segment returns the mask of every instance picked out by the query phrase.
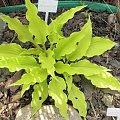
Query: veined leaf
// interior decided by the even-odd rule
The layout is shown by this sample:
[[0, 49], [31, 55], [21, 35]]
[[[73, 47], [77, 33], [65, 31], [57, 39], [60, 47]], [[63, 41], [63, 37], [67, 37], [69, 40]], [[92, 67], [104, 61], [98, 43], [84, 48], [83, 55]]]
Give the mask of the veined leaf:
[[[77, 73], [76, 72], [73, 67], [72, 67], [68, 64], [64, 64], [63, 62], [59, 61], [55, 64], [55, 69], [57, 73], [63, 74], [65, 72], [69, 74], [69, 75], [73, 75]], [[80, 71], [79, 72], [80, 74]]]
[[71, 67], [75, 67], [75, 69], [77, 69], [83, 72], [81, 73], [85, 75], [88, 76], [91, 74], [91, 75], [98, 74], [99, 74], [105, 71], [108, 71], [108, 69], [102, 66], [99, 66], [90, 62], [87, 60], [82, 60], [76, 63], [72, 63], [71, 66]]
[[32, 95], [32, 100], [31, 105], [33, 109], [32, 110], [32, 115], [34, 115], [37, 111], [38, 110], [39, 110], [42, 105], [43, 102], [47, 99], [48, 95], [48, 86], [46, 81], [43, 82], [35, 85], [34, 86], [34, 91]]
[[21, 46], [17, 44], [13, 43], [9, 44], [4, 44], [0, 45], [0, 52], [1, 50], [0, 55], [0, 59], [2, 59], [3, 57], [3, 59], [15, 57], [20, 56], [21, 53], [27, 51], [26, 49], [21, 48]]
[[54, 68], [55, 61], [54, 56], [54, 52], [49, 49], [45, 52], [40, 54], [39, 57], [39, 62], [41, 62], [41, 64], [42, 68], [46, 68], [48, 73], [53, 77], [56, 75], [54, 75], [55, 67]]
[[[92, 36], [92, 30], [90, 18], [87, 23], [84, 26], [81, 31], [72, 33], [70, 36], [71, 37], [60, 39], [62, 40], [58, 41], [57, 46], [54, 51], [55, 53], [55, 55], [56, 59], [60, 59], [63, 57], [61, 56], [69, 55], [66, 57], [70, 60], [74, 60], [79, 59], [84, 56], [90, 44]], [[78, 43], [78, 47], [77, 45]]]
[[21, 79], [11, 85], [16, 85], [29, 84], [34, 85], [36, 83], [40, 83], [47, 79], [47, 76], [48, 74], [46, 69], [43, 69], [39, 67], [35, 67], [37, 68], [33, 68], [30, 72], [31, 73], [25, 73], [22, 77]]
[[31, 48], [27, 50], [22, 52], [20, 55], [39, 55], [41, 53], [40, 49], [36, 48]]
[[72, 76], [66, 73], [64, 73], [65, 81], [66, 79], [67, 88], [68, 94], [70, 90], [71, 90], [73, 82], [72, 84]]
[[[78, 37], [80, 38], [78, 39], [80, 39], [77, 47], [71, 54], [67, 56], [68, 60], [73, 61], [78, 60], [76, 59], [81, 59], [84, 55], [85, 57], [85, 54], [90, 45], [92, 37], [92, 27], [90, 18], [89, 17], [88, 21], [83, 27], [79, 33], [80, 33]], [[73, 39], [75, 39], [74, 37]]]
[[59, 108], [61, 115], [67, 119], [65, 120], [68, 120], [67, 109], [68, 111], [67, 98], [66, 94], [62, 91], [66, 89], [66, 85], [64, 79], [59, 77], [57, 77], [58, 81], [56, 79], [52, 78], [51, 82], [49, 84], [49, 91], [48, 89], [49, 94], [55, 101], [55, 105], [58, 109]]
[[57, 46], [54, 50], [56, 60], [57, 59], [58, 60], [62, 59], [62, 57], [71, 53], [75, 50], [76, 46], [76, 44], [78, 41], [78, 39], [76, 39], [76, 41], [72, 38], [73, 39], [69, 39], [72, 37], [68, 38], [64, 38], [59, 41], [58, 42]]
[[65, 37], [64, 36], [60, 36], [55, 30], [56, 29], [52, 28], [53, 30], [53, 32], [49, 34], [48, 38], [49, 38], [51, 44], [56, 43], [61, 39]]
[[74, 108], [78, 109], [80, 116], [86, 117], [87, 112], [86, 114], [87, 108], [87, 104], [86, 103], [84, 94], [74, 85], [72, 85], [71, 91], [69, 91], [68, 99], [72, 101], [73, 105]]
[[42, 44], [46, 41], [46, 37], [48, 34], [48, 26], [45, 21], [40, 18], [37, 14], [38, 14], [38, 11], [35, 5], [30, 2], [30, 0], [25, 0], [27, 9], [26, 17], [29, 22], [29, 27], [28, 25], [29, 29], [29, 32], [30, 30], [31, 34], [35, 36], [35, 40], [37, 43], [38, 44]]
[[55, 64], [55, 68], [57, 72], [61, 74], [62, 73], [66, 72], [70, 75], [79, 74], [83, 74], [87, 76], [98, 74], [99, 74], [105, 71], [108, 71], [108, 69], [104, 67], [100, 66], [98, 66], [95, 64], [91, 63], [87, 60], [82, 60], [76, 63], [70, 64], [72, 65], [61, 63], [63, 62], [58, 62]]
[[32, 41], [33, 39], [32, 40], [32, 35], [29, 31], [27, 26], [26, 25], [22, 25], [22, 24], [19, 20], [15, 18], [11, 18], [8, 16], [3, 15], [1, 16], [0, 17], [3, 21], [4, 21], [8, 23], [8, 27], [12, 30], [14, 30], [18, 35], [18, 39], [22, 42]]
[[93, 37], [90, 45], [87, 51], [85, 56], [90, 57], [92, 57], [96, 55], [100, 55], [106, 51], [112, 48], [112, 47], [116, 45], [116, 43], [108, 39], [99, 37]]
[[[65, 12], [59, 16], [54, 20], [50, 23], [49, 28], [50, 35], [51, 34], [53, 34], [51, 37], [50, 41], [52, 42], [56, 42], [60, 39], [59, 38], [63, 37], [62, 32], [61, 30], [63, 26], [69, 19], [73, 18], [74, 14], [84, 8], [86, 6], [78, 6], [80, 7], [73, 8]], [[54, 39], [54, 34], [58, 33], [56, 34], [59, 34], [55, 36], [57, 37]]]
[[27, 70], [32, 69], [35, 67], [39, 67], [39, 63], [38, 65], [34, 57], [26, 56], [19, 56], [19, 57], [4, 59], [5, 60], [0, 60], [0, 66], [1, 68], [5, 67], [10, 68], [8, 69], [12, 72], [17, 71], [23, 69]]
[[25, 92], [27, 90], [29, 90], [31, 84], [25, 84], [22, 86], [21, 97]]
[[80, 39], [78, 38], [82, 35], [79, 34], [79, 32], [74, 32], [74, 34], [73, 32], [69, 38], [64, 38], [58, 41], [56, 48], [54, 50], [55, 55], [56, 59], [60, 60], [60, 58], [61, 60], [63, 56], [70, 54], [76, 49], [77, 45], [76, 46], [77, 42], [79, 42]]
[[99, 88], [110, 88], [112, 90], [116, 90], [120, 91], [120, 82], [108, 72], [103, 72], [103, 73], [90, 76], [84, 76], [89, 80], [91, 80], [92, 84]]

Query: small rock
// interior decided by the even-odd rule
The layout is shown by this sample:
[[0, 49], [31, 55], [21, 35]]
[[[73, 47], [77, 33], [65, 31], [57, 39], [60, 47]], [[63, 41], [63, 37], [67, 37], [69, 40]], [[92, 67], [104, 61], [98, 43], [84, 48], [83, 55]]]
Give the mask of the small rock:
[[93, 56], [93, 61], [100, 63], [102, 60], [103, 59], [99, 56], [95, 56], [94, 58]]
[[[51, 105], [46, 105], [40, 108], [40, 110], [34, 115], [36, 116], [31, 117], [32, 112], [31, 114], [32, 109], [30, 105], [29, 105], [25, 106], [26, 107], [20, 109], [17, 114], [16, 117], [16, 119], [14, 120], [65, 120], [65, 118], [64, 118], [60, 115], [59, 111], [55, 106]], [[79, 115], [78, 113], [73, 107], [69, 106], [69, 112], [68, 110], [69, 120], [82, 120], [82, 119]]]
[[114, 24], [116, 21], [116, 16], [114, 14], [110, 14], [108, 17], [108, 23], [110, 24]]
[[113, 67], [120, 68], [120, 62], [114, 59], [115, 60], [112, 60], [108, 63], [111, 64]]
[[102, 100], [107, 107], [109, 107], [114, 106], [112, 104], [113, 100], [113, 96], [109, 94], [104, 94], [103, 98], [102, 99]]
[[12, 96], [11, 98], [12, 100], [10, 101], [14, 102], [18, 101], [21, 97], [21, 92], [16, 93], [18, 94]]
[[9, 44], [6, 42], [2, 42], [2, 44]]
[[11, 38], [13, 38], [14, 34], [12, 32], [6, 31], [4, 34], [4, 38], [6, 39]]

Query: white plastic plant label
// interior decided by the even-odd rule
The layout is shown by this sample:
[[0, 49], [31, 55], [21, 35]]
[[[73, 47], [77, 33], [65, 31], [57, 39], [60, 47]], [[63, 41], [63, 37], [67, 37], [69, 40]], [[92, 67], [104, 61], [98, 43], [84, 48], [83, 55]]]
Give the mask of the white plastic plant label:
[[107, 116], [110, 116], [117, 117], [117, 120], [120, 120], [120, 108], [108, 108], [107, 111]]
[[38, 11], [41, 12], [57, 12], [58, 0], [39, 0], [38, 3]]
[[58, 0], [38, 0], [38, 11], [41, 12], [46, 12], [45, 19], [45, 20], [47, 24], [49, 13], [50, 12], [57, 12]]

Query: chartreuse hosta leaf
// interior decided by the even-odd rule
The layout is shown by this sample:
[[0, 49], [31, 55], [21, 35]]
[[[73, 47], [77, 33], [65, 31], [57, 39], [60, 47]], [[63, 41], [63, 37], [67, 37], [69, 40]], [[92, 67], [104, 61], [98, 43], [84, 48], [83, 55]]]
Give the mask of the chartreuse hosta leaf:
[[80, 7], [73, 8], [65, 12], [58, 17], [54, 20], [53, 19], [49, 26], [49, 32], [50, 32], [49, 36], [48, 36], [51, 43], [57, 43], [60, 39], [65, 38], [63, 35], [61, 30], [63, 26], [68, 20], [72, 18], [77, 11], [79, 11], [85, 7], [86, 6], [78, 6]]
[[62, 91], [66, 89], [66, 84], [63, 78], [57, 77], [58, 80], [57, 80], [53, 78], [52, 79], [49, 84], [49, 88], [48, 92], [49, 90], [49, 94], [55, 101], [55, 105], [58, 109], [59, 108], [61, 115], [65, 117], [66, 119], [67, 120], [68, 120], [67, 109], [68, 111], [67, 98], [66, 94]]
[[41, 53], [41, 49], [35, 48], [30, 48], [30, 49], [23, 51], [20, 55], [24, 56], [25, 55], [39, 55]]
[[92, 84], [99, 88], [110, 88], [112, 90], [116, 90], [120, 91], [120, 82], [108, 72], [103, 72], [100, 74], [98, 74], [90, 76], [84, 76], [89, 80], [91, 80]]
[[70, 90], [68, 94], [69, 94], [68, 97], [68, 99], [72, 101], [73, 105], [74, 108], [78, 109], [80, 116], [86, 117], [87, 111], [87, 104], [86, 103], [84, 94], [74, 85], [72, 84], [71, 90]]
[[23, 48], [19, 45], [15, 43], [11, 43], [9, 44], [4, 44], [0, 45], [0, 52], [1, 50], [0, 55], [0, 59], [4, 59], [16, 57], [20, 56], [33, 55], [39, 55], [41, 53], [40, 49], [35, 48], [25, 49]]
[[75, 42], [75, 38], [74, 40], [72, 36], [71, 38], [65, 38], [59, 41], [56, 48], [54, 50], [55, 56], [57, 60], [63, 59], [62, 58], [62, 57], [73, 52], [74, 51], [76, 47], [76, 42], [77, 44], [78, 40], [77, 38]]
[[[87, 23], [84, 26], [81, 31], [72, 33], [70, 36], [71, 37], [60, 39], [62, 40], [58, 41], [56, 49], [54, 50], [56, 59], [61, 59], [61, 57], [67, 55], [69, 56], [67, 56], [68, 60], [74, 60], [79, 59], [84, 55], [85, 55], [86, 52], [90, 44], [92, 36], [92, 30], [90, 18]], [[86, 42], [86, 44], [83, 43]], [[67, 54], [71, 54], [69, 55]]]
[[27, 51], [26, 49], [21, 48], [21, 46], [15, 43], [10, 43], [12, 44], [4, 44], [0, 45], [0, 52], [1, 50], [0, 55], [0, 59], [1, 59], [4, 58], [2, 59], [10, 58], [18, 56], [20, 56], [21, 53]]
[[96, 64], [91, 63], [87, 60], [82, 60], [76, 63], [73, 63], [69, 65], [70, 64], [65, 64], [62, 62], [57, 62], [55, 65], [56, 71], [61, 74], [62, 73], [63, 74], [65, 72], [69, 74], [70, 75], [79, 74], [83, 74], [87, 76], [93, 75], [96, 74], [100, 74], [101, 72], [108, 71], [108, 69], [104, 67], [96, 65]]
[[24, 74], [21, 79], [14, 83], [13, 85], [18, 85], [27, 84], [31, 84], [32, 85], [36, 83], [40, 83], [47, 79], [47, 74], [48, 76], [47, 70], [39, 67], [35, 67], [37, 68], [33, 68], [30, 72]]
[[38, 11], [35, 5], [30, 2], [30, 0], [25, 0], [27, 9], [26, 17], [29, 22], [29, 27], [28, 25], [29, 30], [31, 33], [31, 34], [35, 36], [35, 42], [36, 40], [37, 44], [41, 44], [45, 43], [46, 39], [46, 37], [48, 34], [48, 28], [47, 30], [48, 26], [45, 21], [44, 21], [37, 15], [38, 13]]
[[66, 81], [67, 87], [67, 88], [68, 93], [71, 89], [72, 85], [72, 78], [73, 80], [72, 75], [70, 75], [66, 73], [64, 73], [64, 76]]
[[47, 99], [48, 95], [48, 86], [47, 81], [42, 81], [44, 82], [34, 85], [34, 92], [32, 94], [32, 100], [31, 105], [33, 109], [32, 108], [32, 113], [33, 115], [38, 111], [36, 110], [40, 110], [39, 109], [42, 105], [43, 102]]
[[84, 94], [74, 85], [73, 86], [72, 80], [72, 76], [66, 73], [64, 73], [64, 76], [66, 81], [68, 94], [68, 99], [72, 101], [73, 105], [74, 108], [78, 109], [80, 116], [81, 116], [85, 117], [87, 113], [86, 110], [87, 110], [87, 106], [85, 100]]
[[64, 37], [60, 37], [60, 35], [59, 34], [54, 32], [54, 33], [49, 34], [49, 36], [48, 37], [51, 43], [51, 44], [56, 43], [61, 39]]
[[25, 84], [22, 86], [21, 95], [22, 96], [25, 92], [25, 91], [29, 90], [31, 83], [29, 84]]
[[81, 59], [85, 54], [90, 45], [92, 37], [92, 27], [90, 18], [89, 17], [88, 21], [84, 26], [80, 32], [80, 36], [79, 39], [80, 39], [78, 44], [76, 48], [71, 54], [67, 56], [68, 60], [73, 61], [75, 61], [77, 59]]
[[56, 76], [54, 74], [55, 70], [54, 63], [55, 65], [54, 52], [49, 49], [45, 52], [40, 54], [39, 57], [39, 62], [41, 62], [42, 69], [43, 68], [47, 69], [47, 71], [52, 77]]
[[112, 47], [116, 45], [116, 43], [108, 39], [99, 37], [93, 37], [90, 45], [87, 51], [85, 56], [90, 57], [92, 57], [96, 55], [100, 55], [106, 51], [112, 48]]
[[0, 60], [0, 66], [1, 68], [5, 67], [10, 68], [8, 69], [12, 72], [17, 71], [23, 69], [25, 69], [27, 72], [29, 69], [33, 69], [34, 67], [38, 67], [41, 65], [37, 64], [37, 61], [35, 60], [36, 59], [30, 56], [20, 56], [18, 57], [13, 58], [9, 58], [2, 60]]
[[[49, 31], [51, 36], [50, 35], [50, 40], [51, 42], [55, 42], [56, 43], [59, 39], [59, 38], [63, 37], [62, 32], [61, 30], [63, 26], [69, 19], [73, 18], [74, 14], [78, 11], [79, 11], [85, 7], [86, 6], [78, 6], [80, 7], [73, 8], [65, 12], [59, 16], [54, 20], [50, 23], [49, 27]], [[56, 36], [54, 40], [54, 33]]]
[[[74, 63], [71, 64], [71, 67], [75, 67], [77, 69], [78, 68], [82, 69], [82, 73], [87, 76], [89, 76], [91, 74], [100, 74], [101, 72], [108, 71], [108, 69], [104, 67], [96, 65], [97, 64], [92, 63], [87, 60], [81, 60], [81, 61]], [[86, 70], [87, 70], [87, 71], [86, 72]]]
[[19, 80], [13, 84], [12, 83], [12, 87], [14, 85], [23, 85], [21, 95], [23, 95], [25, 91], [29, 89], [30, 85], [34, 85], [36, 83], [41, 83], [45, 80], [47, 79], [48, 74], [46, 69], [43, 69], [39, 67], [35, 67], [37, 68], [33, 68], [29, 73], [25, 73], [20, 80]]
[[8, 27], [12, 30], [14, 30], [18, 35], [18, 39], [22, 42], [32, 41], [32, 35], [29, 31], [27, 26], [26, 25], [22, 25], [22, 23], [16, 18], [10, 18], [9, 16], [3, 15], [1, 16], [0, 17], [0, 18], [4, 21], [8, 23]]

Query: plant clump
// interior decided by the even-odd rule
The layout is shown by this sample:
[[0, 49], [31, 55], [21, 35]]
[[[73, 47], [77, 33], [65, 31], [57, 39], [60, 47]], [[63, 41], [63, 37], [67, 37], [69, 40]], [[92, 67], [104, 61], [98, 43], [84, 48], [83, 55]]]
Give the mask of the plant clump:
[[[25, 91], [29, 89], [31, 85], [34, 85], [34, 91], [32, 94], [32, 98], [31, 105], [33, 109], [32, 110], [33, 116], [42, 105], [43, 102], [47, 99], [48, 95], [54, 99], [56, 108], [59, 108], [61, 115], [68, 120], [67, 109], [68, 111], [68, 105], [67, 103], [69, 99], [72, 103], [74, 108], [76, 108], [79, 112], [80, 116], [86, 117], [87, 111], [87, 105], [85, 99], [84, 93], [80, 89], [74, 85], [73, 80], [73, 76], [77, 74], [80, 75], [84, 75], [87, 80], [90, 80], [93, 85], [100, 88], [109, 88], [112, 90], [116, 90], [120, 91], [120, 82], [108, 72], [111, 71], [103, 66], [99, 66], [91, 62], [86, 58], [90, 58], [94, 56], [103, 54], [106, 51], [112, 48], [116, 43], [106, 38], [96, 37], [98, 36], [92, 37], [92, 29], [90, 17], [89, 16], [86, 23], [79, 32], [74, 32], [68, 37], [63, 36], [63, 34], [61, 30], [64, 24], [70, 19], [74, 16], [74, 14], [84, 8], [86, 6], [80, 6], [69, 10], [63, 13], [54, 20], [48, 25], [37, 15], [38, 13], [36, 6], [29, 1], [31, 0], [25, 0], [27, 9], [26, 17], [29, 22], [29, 25], [23, 25], [18, 19], [14, 18], [10, 18], [9, 16], [3, 15], [0, 16], [1, 19], [8, 23], [8, 27], [13, 30], [18, 34], [18, 39], [23, 43], [27, 42], [31, 42], [34, 46], [33, 48], [26, 49], [15, 43], [5, 44], [0, 45], [0, 68], [7, 67], [12, 72], [18, 71], [22, 69], [25, 69], [25, 74], [22, 75], [21, 79], [11, 85], [22, 85], [22, 89], [21, 94], [23, 95]], [[46, 42], [49, 42], [50, 46], [46, 48]]]

